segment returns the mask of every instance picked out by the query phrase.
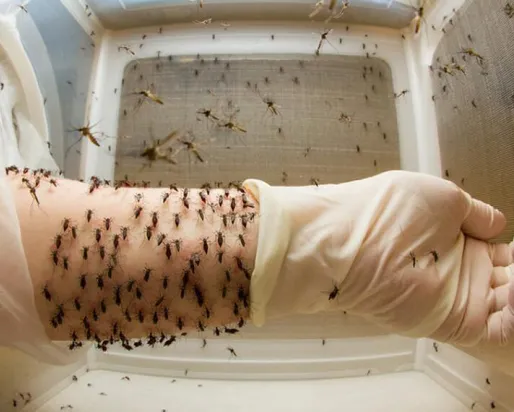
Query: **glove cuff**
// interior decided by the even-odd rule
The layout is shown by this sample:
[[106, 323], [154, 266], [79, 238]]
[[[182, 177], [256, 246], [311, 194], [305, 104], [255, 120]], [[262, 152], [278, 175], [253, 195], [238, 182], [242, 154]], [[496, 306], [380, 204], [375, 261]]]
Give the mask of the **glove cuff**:
[[255, 267], [252, 273], [250, 289], [250, 315], [252, 322], [255, 326], [261, 326], [265, 323], [266, 315], [266, 309], [274, 290], [288, 249], [291, 236], [291, 224], [288, 214], [284, 212], [283, 205], [274, 196], [271, 186], [261, 180], [249, 179], [243, 183], [244, 188], [251, 193], [260, 205], [261, 217], [259, 221], [259, 232]]

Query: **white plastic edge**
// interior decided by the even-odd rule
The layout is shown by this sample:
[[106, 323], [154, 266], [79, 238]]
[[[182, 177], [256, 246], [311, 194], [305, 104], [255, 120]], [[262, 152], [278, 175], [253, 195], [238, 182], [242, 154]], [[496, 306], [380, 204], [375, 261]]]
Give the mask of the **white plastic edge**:
[[[137, 351], [128, 353], [125, 349], [113, 347], [106, 352], [94, 351], [88, 365], [90, 369], [97, 369], [173, 377], [184, 376], [186, 369], [188, 377], [214, 379], [236, 379], [283, 380], [326, 378], [335, 378], [404, 371], [413, 369], [415, 354], [416, 340], [394, 335], [386, 335], [378, 337], [327, 339], [323, 346], [320, 339], [269, 340], [246, 339], [208, 339], [207, 347], [202, 348], [202, 339], [184, 338], [173, 344], [171, 348], [144, 348]], [[237, 358], [230, 356], [227, 346], [233, 347], [238, 354]]]
[[[514, 399], [512, 395], [512, 386], [513, 378], [489, 367], [484, 363], [450, 345], [436, 343], [437, 353], [434, 349], [433, 342], [428, 339], [424, 356], [424, 373], [447, 390], [459, 400], [475, 412], [491, 411], [491, 400], [495, 405], [494, 411], [514, 411], [514, 403], [506, 404], [507, 398]], [[485, 381], [489, 378], [489, 384]]]
[[[104, 29], [100, 21], [89, 6], [87, 12], [85, 7], [87, 3], [83, 1], [79, 0], [60, 0], [62, 4], [69, 12], [88, 35], [94, 30], [99, 39], [102, 36]], [[88, 17], [89, 12], [92, 14]]]
[[[442, 172], [435, 106], [431, 98], [434, 94], [429, 67], [432, 63], [433, 57], [439, 43], [444, 35], [442, 29], [454, 13], [453, 9], [457, 10], [464, 4], [465, 0], [438, 0], [423, 19], [420, 32], [415, 36], [412, 26], [402, 31], [406, 38], [405, 45], [405, 56], [413, 99], [412, 99], [415, 127], [417, 131], [418, 159], [419, 171], [440, 177]], [[431, 29], [433, 25], [436, 30]]]

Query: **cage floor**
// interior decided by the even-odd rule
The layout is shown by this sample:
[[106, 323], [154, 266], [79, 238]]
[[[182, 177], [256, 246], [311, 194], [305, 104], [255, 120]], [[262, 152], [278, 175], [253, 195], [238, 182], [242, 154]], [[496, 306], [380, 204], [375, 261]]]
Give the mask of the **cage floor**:
[[81, 376], [64, 390], [37, 410], [43, 412], [66, 410], [75, 412], [92, 411], [98, 412], [167, 411], [243, 411], [247, 412], [260, 411], [337, 411], [346, 410], [368, 412], [386, 411], [453, 412], [464, 412], [470, 410], [427, 376], [419, 372], [406, 372], [357, 378], [322, 380], [288, 381], [222, 381], [189, 379], [185, 378], [177, 379], [103, 371], [92, 371]]

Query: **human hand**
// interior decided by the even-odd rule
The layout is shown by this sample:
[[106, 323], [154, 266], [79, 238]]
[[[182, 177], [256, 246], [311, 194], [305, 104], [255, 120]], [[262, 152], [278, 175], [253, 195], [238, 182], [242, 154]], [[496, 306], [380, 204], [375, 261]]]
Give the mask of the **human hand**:
[[338, 185], [324, 185], [317, 187], [271, 187], [251, 180], [246, 185], [259, 199], [266, 191], [266, 199], [274, 198], [275, 205], [280, 205], [286, 218], [282, 227], [267, 225], [267, 204], [261, 201], [261, 224], [259, 237], [269, 244], [287, 232], [288, 245], [282, 257], [283, 262], [279, 272], [260, 270], [259, 251], [252, 284], [258, 285], [252, 292], [252, 301], [270, 317], [294, 313], [311, 313], [328, 310], [343, 310], [363, 316], [397, 333], [415, 337], [429, 337], [463, 345], [474, 345], [483, 339], [504, 343], [512, 336], [514, 325], [514, 286], [511, 286], [509, 307], [509, 283], [512, 254], [507, 245], [491, 244], [485, 241], [497, 235], [504, 229], [505, 219], [500, 212], [474, 199], [451, 182], [423, 174], [395, 171], [381, 174], [370, 178]]

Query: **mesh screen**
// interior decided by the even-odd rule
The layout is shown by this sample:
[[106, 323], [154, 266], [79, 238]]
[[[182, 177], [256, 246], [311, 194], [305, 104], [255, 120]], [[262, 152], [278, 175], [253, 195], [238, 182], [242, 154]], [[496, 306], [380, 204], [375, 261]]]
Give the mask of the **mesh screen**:
[[[397, 125], [390, 70], [387, 64], [379, 59], [358, 57], [326, 57], [309, 60], [288, 59], [284, 60], [217, 58], [199, 56], [178, 61], [166, 58], [141, 60], [126, 67], [119, 123], [120, 138], [116, 152], [116, 178], [121, 179], [126, 174], [132, 179], [149, 181], [154, 185], [174, 182], [180, 185], [197, 186], [206, 181], [226, 183], [251, 177], [261, 179], [271, 184], [309, 185], [312, 178], [319, 179], [320, 183], [336, 183], [367, 177], [381, 171], [400, 168]], [[178, 153], [173, 158], [177, 165], [160, 162], [148, 166], [139, 153], [155, 139], [162, 139], [173, 130], [180, 130], [183, 137], [197, 145], [202, 162], [175, 139], [171, 145]], [[165, 102], [162, 106], [132, 93], [149, 87]], [[196, 113], [201, 109], [210, 109], [217, 119]], [[239, 126], [247, 133], [224, 127], [229, 121]]]
[[[446, 33], [436, 51], [432, 65], [439, 138], [443, 172], [446, 176], [474, 196], [493, 205], [507, 214], [508, 223], [507, 230], [498, 240], [511, 241], [514, 234], [514, 189], [511, 182], [514, 170], [514, 84], [514, 9], [510, 18], [505, 0], [476, 0], [467, 2], [453, 19], [453, 24], [448, 24], [445, 28]], [[478, 56], [462, 53], [466, 49], [472, 49]], [[463, 74], [456, 65], [462, 66]], [[444, 66], [450, 73], [444, 71]]]

